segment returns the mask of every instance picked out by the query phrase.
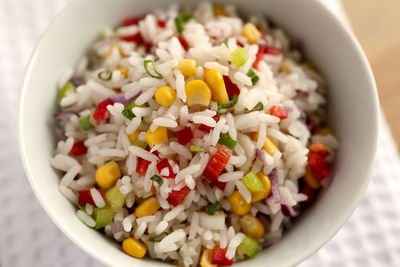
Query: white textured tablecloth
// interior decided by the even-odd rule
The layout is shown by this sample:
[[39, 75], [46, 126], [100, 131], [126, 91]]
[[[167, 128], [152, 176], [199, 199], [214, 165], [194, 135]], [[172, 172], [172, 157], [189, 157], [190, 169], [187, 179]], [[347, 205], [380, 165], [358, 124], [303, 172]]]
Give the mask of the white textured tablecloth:
[[[16, 131], [17, 106], [20, 87], [24, 68], [35, 44], [53, 16], [66, 4], [66, 0], [0, 0], [0, 87], [1, 91], [0, 106], [0, 242], [0, 266], [8, 267], [85, 266], [103, 266], [82, 251], [60, 232], [41, 207], [30, 188], [18, 155]], [[371, 266], [400, 266], [400, 162], [396, 147], [383, 115], [381, 115], [379, 145], [374, 176], [360, 205], [341, 231], [318, 252], [300, 265], [304, 267], [315, 266]], [[340, 6], [336, 0], [325, 0], [327, 4], [342, 15]]]

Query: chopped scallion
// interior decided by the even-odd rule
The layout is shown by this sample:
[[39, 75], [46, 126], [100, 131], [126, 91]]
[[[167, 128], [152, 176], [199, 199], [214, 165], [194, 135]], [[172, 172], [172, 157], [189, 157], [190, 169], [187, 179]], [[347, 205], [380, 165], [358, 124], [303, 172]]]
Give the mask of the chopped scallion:
[[149, 241], [152, 242], [160, 242], [163, 238], [169, 234], [168, 232], [165, 232], [161, 233], [161, 234], [149, 237]]
[[205, 152], [205, 150], [202, 146], [198, 146], [192, 145], [194, 146], [190, 146], [190, 151], [193, 152], [199, 153], [201, 152]]
[[253, 69], [249, 69], [248, 74], [247, 72], [247, 76], [251, 78], [251, 81], [253, 86], [258, 82], [259, 78], [255, 72], [254, 73]]
[[156, 175], [153, 175], [150, 179], [153, 181], [157, 182], [160, 186], [163, 184], [163, 180], [160, 176]]
[[228, 47], [228, 43], [227, 40], [224, 40], [223, 42], [222, 40], [220, 44], [224, 44], [227, 48]]
[[[156, 68], [156, 62], [153, 60], [145, 60], [144, 63], [144, 67], [148, 75], [149, 75], [153, 78], [162, 79], [163, 77], [163, 75], [158, 72]], [[154, 74], [151, 73], [149, 68], [149, 64], [151, 64]]]
[[179, 15], [175, 17], [175, 22], [176, 28], [179, 34], [183, 34], [182, 33], [184, 29], [184, 25], [189, 21], [192, 19], [194, 19], [194, 16], [192, 14], [188, 13], [180, 13]]
[[131, 120], [136, 117], [135, 115], [132, 111], [132, 110], [128, 108], [124, 108], [122, 111], [122, 113], [127, 119]]
[[232, 139], [229, 135], [225, 134], [220, 134], [220, 139], [219, 137], [218, 143], [224, 145], [232, 150], [234, 149], [237, 143], [237, 141]]
[[90, 115], [85, 115], [87, 116], [81, 116], [79, 119], [79, 123], [83, 130], [85, 130], [85, 131], [93, 129], [95, 127], [90, 123], [89, 118], [90, 120]]
[[237, 102], [238, 99], [238, 95], [236, 94], [234, 94], [231, 99], [231, 101], [225, 104], [219, 104], [218, 106], [218, 110], [224, 109], [228, 109], [233, 107]]
[[255, 111], [262, 111], [264, 107], [262, 103], [263, 102], [258, 102], [254, 108], [250, 110], [249, 111], [246, 107], [245, 112], [246, 113], [247, 113]]
[[71, 90], [75, 92], [76, 92], [76, 86], [71, 82], [67, 82], [60, 91], [59, 93], [59, 97], [62, 98], [66, 97], [67, 96], [67, 92]]
[[110, 70], [105, 70], [107, 71], [103, 71], [98, 73], [98, 77], [100, 80], [107, 81], [111, 80], [112, 76], [112, 71]]
[[214, 215], [221, 207], [220, 203], [218, 201], [214, 203], [209, 202], [207, 206], [205, 208], [205, 212], [210, 215]]
[[233, 64], [234, 64], [238, 67], [243, 66], [246, 62], [248, 59], [245, 48], [239, 47], [235, 49], [230, 55]]

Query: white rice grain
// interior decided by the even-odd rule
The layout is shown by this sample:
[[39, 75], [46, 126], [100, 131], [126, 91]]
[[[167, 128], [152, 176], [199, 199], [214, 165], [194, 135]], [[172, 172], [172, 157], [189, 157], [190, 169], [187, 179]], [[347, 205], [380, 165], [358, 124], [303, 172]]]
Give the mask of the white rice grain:
[[174, 208], [172, 210], [165, 214], [164, 219], [164, 221], [168, 222], [176, 218], [180, 213], [184, 211], [184, 205], [181, 204]]
[[102, 196], [99, 191], [95, 188], [91, 188], [90, 191], [91, 196], [94, 202], [97, 207], [101, 208], [105, 207], [105, 202]]
[[234, 181], [242, 178], [244, 174], [243, 173], [242, 171], [237, 171], [233, 172], [228, 172], [223, 174], [218, 177], [218, 181], [221, 182], [225, 182]]
[[158, 159], [159, 158], [155, 155], [147, 151], [140, 147], [136, 146], [129, 146], [129, 151], [133, 154], [138, 157], [140, 157], [146, 160], [151, 161], [157, 161]]
[[78, 210], [77, 213], [76, 212], [78, 218], [84, 223], [88, 226], [93, 228], [94, 226], [95, 228], [96, 223], [94, 219], [86, 213], [81, 210]]
[[236, 186], [238, 190], [248, 204], [249, 203], [251, 202], [251, 194], [244, 183], [240, 180], [236, 180], [235, 183]]

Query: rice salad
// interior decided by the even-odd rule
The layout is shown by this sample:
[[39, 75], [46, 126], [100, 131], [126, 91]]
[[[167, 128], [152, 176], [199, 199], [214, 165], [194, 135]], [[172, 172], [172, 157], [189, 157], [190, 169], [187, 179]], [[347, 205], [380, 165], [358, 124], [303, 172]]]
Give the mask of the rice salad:
[[136, 258], [147, 256], [183, 266], [212, 266], [231, 265], [236, 261], [254, 257], [261, 249], [279, 241], [283, 232], [307, 205], [311, 203], [322, 187], [327, 187], [332, 180], [331, 169], [338, 143], [331, 130], [326, 127], [326, 89], [324, 80], [313, 67], [302, 58], [300, 42], [290, 41], [282, 30], [271, 26], [263, 15], [252, 15], [243, 20], [233, 5], [217, 6], [205, 1], [194, 7], [171, 6], [140, 17], [125, 18], [120, 26], [104, 30], [75, 68], [65, 71], [59, 81], [58, 101], [60, 109], [54, 116], [58, 124], [56, 134], [59, 139], [51, 165], [61, 173], [59, 191], [77, 207], [76, 215], [85, 224], [120, 242], [125, 253]]

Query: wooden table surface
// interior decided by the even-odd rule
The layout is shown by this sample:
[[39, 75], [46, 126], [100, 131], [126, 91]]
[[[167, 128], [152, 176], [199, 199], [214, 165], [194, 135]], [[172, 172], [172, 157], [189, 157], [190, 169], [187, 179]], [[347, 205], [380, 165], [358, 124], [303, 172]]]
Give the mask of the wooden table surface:
[[365, 51], [372, 67], [377, 84], [380, 101], [398, 146], [400, 143], [400, 50], [400, 0], [342, 0], [346, 11], [353, 27], [354, 31]]

